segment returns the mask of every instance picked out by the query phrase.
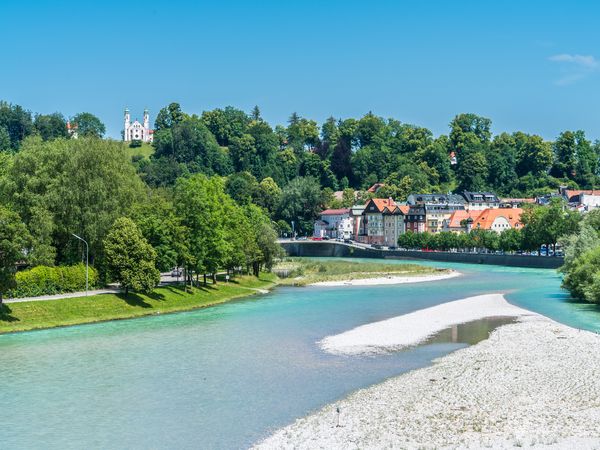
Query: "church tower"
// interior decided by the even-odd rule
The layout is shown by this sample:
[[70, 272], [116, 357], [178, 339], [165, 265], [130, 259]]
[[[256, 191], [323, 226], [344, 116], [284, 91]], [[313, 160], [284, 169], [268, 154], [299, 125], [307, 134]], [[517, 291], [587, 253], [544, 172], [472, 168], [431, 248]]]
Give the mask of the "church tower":
[[144, 110], [143, 121], [143, 125], [144, 129], [148, 132], [150, 128], [149, 123], [149, 116], [148, 109], [146, 109]]
[[126, 108], [124, 112], [124, 140], [129, 142], [130, 138], [128, 135], [130, 127], [130, 113], [128, 108]]

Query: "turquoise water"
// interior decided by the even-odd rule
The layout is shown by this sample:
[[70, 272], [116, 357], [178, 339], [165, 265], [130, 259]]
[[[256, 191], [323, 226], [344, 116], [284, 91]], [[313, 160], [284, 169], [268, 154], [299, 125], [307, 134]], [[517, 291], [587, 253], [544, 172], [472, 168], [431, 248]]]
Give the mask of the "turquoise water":
[[366, 323], [473, 295], [503, 291], [511, 302], [573, 326], [600, 331], [600, 309], [569, 303], [559, 287], [561, 281], [554, 271], [454, 264], [426, 263], [434, 266], [458, 268], [465, 276], [439, 282], [377, 287], [303, 288], [280, 288], [271, 294], [193, 312], [90, 325], [0, 336], [0, 410], [2, 417], [0, 448], [40, 448], [63, 449], [100, 448], [244, 448], [298, 417], [361, 388], [406, 371], [429, 364], [432, 359], [467, 345], [459, 343], [435, 343], [392, 354], [372, 357], [340, 357], [322, 353], [314, 343], [321, 338]]

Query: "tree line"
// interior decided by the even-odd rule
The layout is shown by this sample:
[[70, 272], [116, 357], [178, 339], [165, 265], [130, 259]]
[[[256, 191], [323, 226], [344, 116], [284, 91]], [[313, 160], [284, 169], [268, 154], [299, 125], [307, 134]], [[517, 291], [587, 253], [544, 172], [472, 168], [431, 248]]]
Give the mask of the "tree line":
[[45, 140], [40, 135], [32, 135], [21, 141], [17, 151], [1, 152], [0, 177], [0, 296], [13, 286], [16, 265], [33, 267], [40, 266], [69, 265], [81, 262], [85, 254], [83, 244], [72, 235], [82, 236], [89, 243], [89, 258], [104, 282], [117, 281], [127, 290], [149, 291], [157, 284], [159, 271], [167, 271], [176, 266], [185, 267], [189, 279], [210, 273], [215, 283], [217, 270], [241, 268], [257, 274], [262, 267], [269, 267], [281, 249], [276, 243], [277, 233], [265, 209], [252, 203], [237, 203], [225, 190], [226, 180], [218, 176], [209, 177], [202, 173], [191, 174], [177, 179], [174, 186], [165, 188], [151, 188], [140, 178], [123, 143], [94, 137], [71, 139], [63, 137]]

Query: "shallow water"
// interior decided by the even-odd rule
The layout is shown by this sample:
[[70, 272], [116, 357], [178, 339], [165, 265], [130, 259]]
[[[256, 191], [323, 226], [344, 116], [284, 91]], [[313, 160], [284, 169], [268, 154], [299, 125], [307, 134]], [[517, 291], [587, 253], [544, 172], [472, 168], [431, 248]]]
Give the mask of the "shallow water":
[[367, 357], [334, 356], [323, 353], [314, 343], [328, 335], [339, 333], [359, 325], [396, 316], [452, 300], [492, 292], [506, 292], [508, 301], [573, 326], [600, 331], [600, 313], [597, 308], [569, 303], [559, 287], [561, 281], [554, 271], [426, 262], [432, 266], [458, 268], [465, 276], [437, 282], [375, 287], [281, 288], [270, 294], [187, 313], [0, 336], [0, 405], [3, 427], [0, 437], [0, 448], [244, 448], [283, 425], [353, 391], [429, 363], [432, 359], [467, 345], [468, 340], [435, 342], [396, 353]]

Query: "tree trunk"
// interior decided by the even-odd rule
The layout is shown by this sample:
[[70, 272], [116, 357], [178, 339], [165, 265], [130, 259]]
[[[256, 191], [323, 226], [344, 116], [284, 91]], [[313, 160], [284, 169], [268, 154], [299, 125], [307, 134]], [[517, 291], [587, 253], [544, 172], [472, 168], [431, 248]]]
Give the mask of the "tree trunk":
[[4, 293], [0, 292], [0, 305], [3, 304], [3, 294]]
[[205, 272], [203, 276], [204, 278], [204, 286], [207, 286], [207, 279], [206, 274]]
[[129, 289], [128, 286], [125, 286], [125, 296], [129, 295], [128, 294]]
[[213, 284], [217, 284], [216, 273], [217, 272], [213, 272], [212, 275], [212, 282]]

